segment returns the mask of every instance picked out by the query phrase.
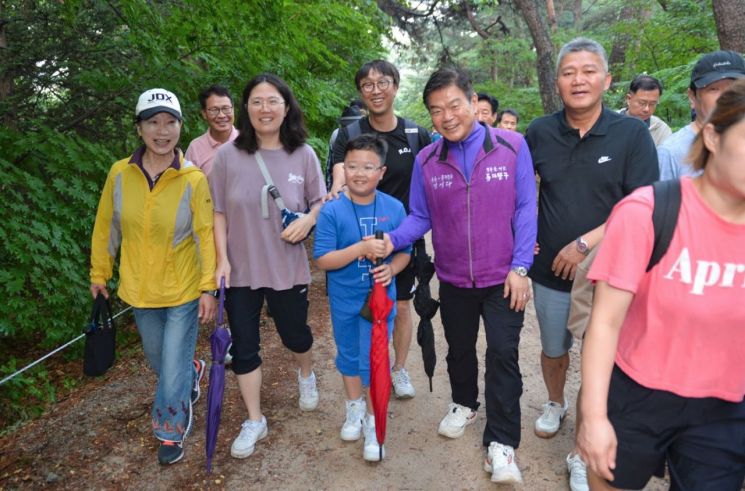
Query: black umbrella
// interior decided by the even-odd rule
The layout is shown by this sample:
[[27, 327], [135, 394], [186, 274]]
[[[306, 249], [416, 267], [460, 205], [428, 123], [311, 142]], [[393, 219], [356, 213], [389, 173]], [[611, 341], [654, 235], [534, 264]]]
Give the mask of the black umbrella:
[[430, 392], [432, 392], [432, 380], [436, 363], [436, 355], [433, 328], [431, 320], [436, 313], [440, 305], [438, 301], [432, 298], [429, 283], [434, 274], [435, 269], [430, 257], [426, 252], [424, 241], [418, 241], [414, 246], [414, 264], [417, 281], [413, 302], [415, 310], [420, 318], [417, 330], [417, 341], [422, 350], [422, 356], [425, 372], [429, 378]]

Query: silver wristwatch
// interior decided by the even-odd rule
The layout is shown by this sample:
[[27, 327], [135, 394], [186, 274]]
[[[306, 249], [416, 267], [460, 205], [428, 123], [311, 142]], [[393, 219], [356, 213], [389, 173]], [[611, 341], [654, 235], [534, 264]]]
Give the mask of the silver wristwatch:
[[528, 271], [526, 267], [522, 266], [511, 267], [511, 271], [515, 273], [519, 276], [522, 277], [526, 277], [528, 273]]
[[590, 253], [590, 249], [588, 244], [581, 236], [576, 239], [576, 244], [577, 250], [581, 253], [586, 256]]

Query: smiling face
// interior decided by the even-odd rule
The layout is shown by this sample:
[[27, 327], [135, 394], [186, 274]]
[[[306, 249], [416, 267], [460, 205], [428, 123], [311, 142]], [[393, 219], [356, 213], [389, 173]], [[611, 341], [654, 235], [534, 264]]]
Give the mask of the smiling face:
[[457, 85], [448, 85], [429, 94], [427, 102], [433, 126], [446, 140], [453, 142], [458, 142], [466, 139], [472, 130], [476, 119], [475, 108], [478, 96], [474, 93], [470, 99], [466, 95]]
[[287, 105], [280, 93], [275, 86], [267, 82], [263, 82], [258, 84], [252, 89], [248, 99], [247, 108], [249, 118], [257, 136], [260, 140], [272, 137], [278, 137], [280, 129], [288, 110]]
[[584, 112], [599, 109], [602, 105], [602, 98], [605, 91], [610, 87], [611, 77], [606, 71], [601, 56], [595, 53], [584, 51], [567, 53], [562, 60], [558, 70], [556, 83], [557, 89], [567, 111], [574, 112]]
[[205, 102], [205, 109], [202, 110], [202, 115], [207, 122], [212, 132], [217, 133], [224, 133], [232, 130], [234, 118], [232, 102], [229, 97], [211, 94]]
[[362, 200], [370, 197], [375, 191], [385, 172], [386, 168], [380, 160], [380, 157], [374, 151], [368, 150], [352, 150], [346, 153], [344, 161], [344, 168], [345, 180], [350, 196]]
[[360, 95], [370, 115], [380, 116], [388, 114], [393, 112], [393, 105], [398, 89], [392, 77], [388, 75], [384, 75], [376, 70], [370, 70], [367, 76], [361, 79], [358, 87]]
[[497, 115], [496, 113], [492, 112], [492, 107], [489, 101], [483, 100], [478, 100], [476, 104], [476, 112], [478, 120], [485, 123], [490, 126], [494, 125]]
[[158, 155], [165, 155], [172, 154], [179, 140], [181, 127], [181, 122], [174, 116], [165, 112], [160, 112], [146, 120], [141, 121], [137, 123], [137, 131], [148, 151]]

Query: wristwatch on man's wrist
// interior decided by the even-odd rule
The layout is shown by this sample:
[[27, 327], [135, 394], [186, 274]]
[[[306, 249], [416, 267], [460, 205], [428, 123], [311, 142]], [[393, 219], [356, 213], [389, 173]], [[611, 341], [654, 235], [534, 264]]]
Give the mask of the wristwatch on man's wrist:
[[522, 277], [526, 277], [528, 273], [528, 271], [526, 267], [522, 266], [516, 266], [511, 268], [511, 271], [515, 273], [519, 276]]
[[576, 240], [576, 244], [577, 250], [581, 253], [586, 256], [588, 255], [590, 251], [589, 245], [580, 235]]
[[203, 294], [206, 294], [212, 296], [216, 298], [219, 298], [219, 290], [205, 290], [200, 292]]

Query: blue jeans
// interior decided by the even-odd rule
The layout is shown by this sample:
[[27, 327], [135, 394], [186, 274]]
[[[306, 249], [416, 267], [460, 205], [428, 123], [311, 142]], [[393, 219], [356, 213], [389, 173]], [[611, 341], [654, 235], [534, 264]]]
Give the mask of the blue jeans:
[[145, 355], [151, 367], [158, 377], [156, 393], [151, 415], [154, 435], [161, 440], [182, 441], [191, 428], [192, 415], [191, 398], [191, 390], [197, 374], [193, 362], [198, 331], [198, 299], [179, 306], [162, 308], [135, 308], [134, 313], [138, 331], [141, 337]]

